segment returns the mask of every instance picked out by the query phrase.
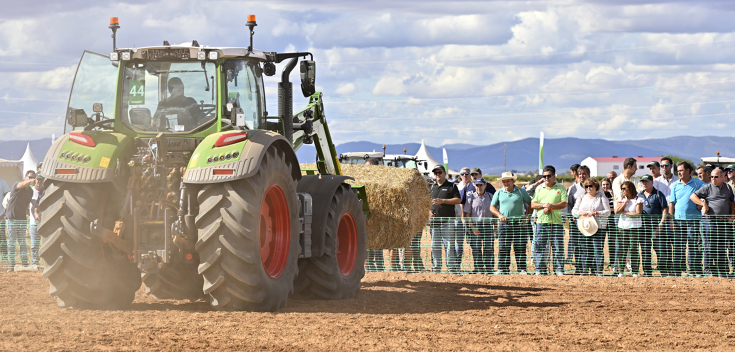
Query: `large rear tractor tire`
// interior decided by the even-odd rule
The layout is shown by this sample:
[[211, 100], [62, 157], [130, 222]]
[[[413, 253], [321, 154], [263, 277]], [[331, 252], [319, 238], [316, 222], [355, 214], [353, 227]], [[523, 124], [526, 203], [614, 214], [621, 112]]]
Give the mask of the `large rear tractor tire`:
[[50, 281], [50, 295], [56, 296], [60, 307], [103, 309], [110, 308], [120, 308], [128, 305], [133, 301], [135, 293], [141, 286], [139, 271], [126, 257], [113, 249], [90, 231], [90, 223], [96, 219], [101, 219], [104, 223], [110, 220], [110, 212], [114, 213], [113, 198], [109, 196], [112, 192], [105, 190], [106, 184], [76, 184], [50, 180], [45, 183], [45, 193], [40, 203], [41, 219], [38, 231], [41, 237], [41, 246], [39, 254], [46, 264], [43, 276]]
[[325, 228], [326, 252], [323, 256], [301, 259], [299, 264], [300, 270], [296, 285], [299, 298], [326, 299], [335, 300], [353, 298], [361, 287], [361, 281], [365, 274], [364, 263], [367, 255], [366, 244], [365, 216], [362, 211], [362, 205], [355, 192], [351, 190], [349, 185], [342, 184], [335, 192], [329, 205], [329, 212]]
[[173, 264], [156, 273], [141, 273], [142, 280], [145, 285], [145, 292], [150, 295], [158, 299], [174, 299], [179, 300], [186, 299], [194, 301], [205, 296], [202, 290], [203, 282], [202, 276], [198, 274], [197, 268], [184, 264]]
[[296, 181], [292, 177], [291, 169], [299, 166], [289, 164], [283, 152], [271, 145], [263, 157], [257, 173], [249, 178], [204, 186], [198, 194], [199, 214], [196, 219], [198, 231], [198, 241], [196, 247], [200, 257], [199, 273], [204, 277], [204, 293], [211, 295], [211, 305], [222, 310], [275, 311], [285, 306], [288, 298], [293, 293], [293, 281], [298, 272], [297, 261], [300, 249], [299, 240], [298, 202], [296, 194]]

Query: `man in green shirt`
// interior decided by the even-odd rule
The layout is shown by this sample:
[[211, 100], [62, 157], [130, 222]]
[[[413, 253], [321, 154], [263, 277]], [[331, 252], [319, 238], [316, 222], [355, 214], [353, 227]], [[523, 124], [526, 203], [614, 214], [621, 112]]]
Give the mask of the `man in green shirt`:
[[497, 191], [492, 199], [490, 210], [493, 214], [499, 218], [499, 270], [498, 274], [508, 274], [511, 262], [510, 253], [512, 245], [515, 255], [519, 274], [526, 275], [526, 248], [529, 231], [528, 221], [524, 214], [524, 206], [527, 214], [531, 212], [528, 208], [532, 199], [524, 189], [515, 186], [515, 182], [518, 177], [511, 172], [504, 172], [501, 176], [500, 180], [504, 186]]
[[537, 230], [533, 246], [535, 254], [533, 252], [536, 268], [536, 275], [541, 275], [543, 268], [540, 267], [542, 260], [547, 254], [549, 248], [548, 241], [553, 247], [553, 259], [556, 275], [559, 276], [564, 276], [564, 232], [562, 220], [562, 211], [567, 205], [567, 193], [565, 188], [556, 182], [555, 169], [552, 165], [548, 165], [543, 168], [543, 175], [545, 183], [537, 188], [531, 204], [532, 209], [537, 210]]

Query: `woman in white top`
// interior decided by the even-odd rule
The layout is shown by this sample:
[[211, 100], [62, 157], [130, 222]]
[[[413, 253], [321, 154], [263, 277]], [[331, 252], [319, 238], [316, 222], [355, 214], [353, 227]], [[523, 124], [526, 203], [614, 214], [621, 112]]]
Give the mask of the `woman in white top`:
[[605, 231], [607, 224], [607, 217], [611, 213], [608, 199], [600, 189], [600, 184], [596, 178], [591, 178], [582, 183], [587, 193], [577, 198], [572, 213], [575, 218], [586, 217], [593, 217], [598, 225], [598, 231], [593, 235], [588, 237], [584, 236], [580, 239], [581, 253], [581, 263], [582, 275], [587, 275], [590, 270], [595, 275], [601, 276], [603, 272], [604, 258], [604, 249]]
[[[620, 215], [618, 222], [618, 233], [615, 253], [616, 261], [615, 265], [618, 272], [618, 276], [622, 276], [625, 269], [626, 257], [628, 252], [631, 248], [633, 243], [639, 243], [638, 237], [642, 228], [642, 221], [641, 217], [644, 200], [637, 195], [635, 185], [629, 181], [625, 181], [621, 186], [622, 198], [615, 204], [615, 213]], [[636, 277], [639, 270], [640, 265], [638, 253], [638, 249], [634, 248], [631, 254], [632, 274]]]

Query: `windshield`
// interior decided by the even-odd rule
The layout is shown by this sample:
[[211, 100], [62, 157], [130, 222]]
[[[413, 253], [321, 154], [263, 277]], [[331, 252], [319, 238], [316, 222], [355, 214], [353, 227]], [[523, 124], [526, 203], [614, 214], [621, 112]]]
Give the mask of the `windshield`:
[[[113, 116], [115, 97], [115, 83], [118, 69], [111, 64], [107, 56], [85, 50], [78, 66], [69, 100], [68, 109], [83, 109], [86, 115], [93, 114], [93, 104], [97, 103], [101, 103], [103, 108], [102, 114], [102, 118], [109, 118]], [[65, 133], [75, 129], [73, 126], [69, 125], [67, 120], [65, 127]], [[80, 129], [84, 127], [76, 127]]]
[[124, 80], [122, 90], [122, 121], [136, 132], [164, 132], [185, 133], [216, 119], [216, 68], [213, 62], [167, 62], [163, 61], [143, 62], [136, 61], [126, 63]]
[[383, 162], [385, 166], [395, 167], [400, 168], [405, 168], [416, 169], [417, 167], [416, 161], [411, 159], [398, 159], [394, 160], [384, 159]]

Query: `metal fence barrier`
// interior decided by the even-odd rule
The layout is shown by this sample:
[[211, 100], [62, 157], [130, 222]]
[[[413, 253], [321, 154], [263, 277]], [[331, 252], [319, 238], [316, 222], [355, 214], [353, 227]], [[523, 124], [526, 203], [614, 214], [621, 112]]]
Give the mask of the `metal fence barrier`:
[[511, 218], [502, 223], [496, 218], [433, 218], [414, 239], [408, 248], [385, 250], [369, 250], [366, 271], [423, 272], [444, 272], [462, 274], [485, 274], [586, 275], [609, 276], [676, 276], [733, 278], [735, 254], [735, 216], [698, 216], [685, 220], [662, 219], [661, 215], [622, 218], [614, 215], [597, 219], [596, 224], [599, 228], [593, 235], [586, 235], [579, 231], [576, 218], [566, 217], [562, 225], [538, 224], [527, 218]]
[[[661, 215], [649, 216], [644, 215], [634, 220], [626, 219], [621, 222], [619, 215], [598, 219], [599, 229], [590, 237], [579, 232], [576, 219], [567, 216], [562, 225], [538, 224], [527, 218], [509, 218], [507, 222], [501, 222], [496, 218], [432, 218], [425, 228], [414, 237], [409, 247], [389, 250], [368, 250], [367, 271], [436, 272], [490, 274], [583, 275], [614, 276], [681, 276], [699, 277], [716, 276], [732, 279], [735, 262], [735, 216], [702, 216], [685, 220], [661, 219]], [[0, 266], [3, 270], [25, 268], [34, 269], [44, 265], [39, 260], [40, 237], [36, 235], [37, 222], [24, 220], [0, 220]]]

